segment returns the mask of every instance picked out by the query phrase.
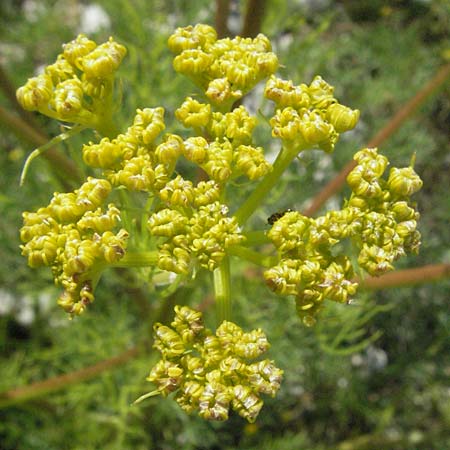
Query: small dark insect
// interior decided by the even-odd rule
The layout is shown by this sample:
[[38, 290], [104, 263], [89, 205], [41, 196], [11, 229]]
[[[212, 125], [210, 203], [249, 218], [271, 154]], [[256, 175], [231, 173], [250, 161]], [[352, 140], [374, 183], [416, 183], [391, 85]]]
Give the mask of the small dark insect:
[[272, 225], [281, 218], [287, 213], [292, 211], [292, 209], [288, 209], [280, 212], [277, 212], [271, 215], [267, 220], [268, 224], [271, 225]]

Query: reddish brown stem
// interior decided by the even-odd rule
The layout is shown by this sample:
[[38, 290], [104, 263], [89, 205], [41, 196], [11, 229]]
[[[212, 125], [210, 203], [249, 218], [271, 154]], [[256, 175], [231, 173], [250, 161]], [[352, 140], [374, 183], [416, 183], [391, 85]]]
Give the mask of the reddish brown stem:
[[54, 377], [22, 387], [13, 389], [0, 394], [0, 408], [27, 401], [45, 394], [66, 388], [69, 386], [95, 377], [104, 371], [118, 367], [122, 365], [139, 354], [142, 348], [134, 347], [117, 356], [105, 360], [98, 363], [70, 373]]
[[[411, 100], [407, 102], [383, 128], [368, 142], [367, 147], [376, 147], [385, 141], [399, 129], [407, 119], [411, 117], [418, 107], [442, 85], [450, 75], [450, 63], [441, 68], [437, 73]], [[355, 166], [356, 162], [352, 160], [342, 169], [340, 173], [325, 186], [312, 200], [311, 205], [302, 213], [307, 216], [311, 216], [318, 211], [321, 207], [330, 197], [341, 189], [345, 183], [347, 176]]]
[[357, 280], [360, 284], [361, 288], [365, 289], [376, 290], [380, 289], [425, 283], [438, 280], [450, 276], [450, 263], [428, 265], [416, 268], [397, 271], [383, 275], [379, 277], [368, 277], [361, 280]]
[[[21, 118], [14, 114], [8, 111], [0, 105], [0, 122], [6, 125], [18, 138], [26, 141], [34, 146], [38, 147], [48, 142], [49, 138], [31, 126]], [[79, 181], [82, 177], [75, 163], [56, 150], [55, 148], [51, 148], [41, 155], [47, 159], [52, 166], [56, 170], [61, 174], [61, 178], [67, 187], [71, 187], [67, 182], [67, 178]]]
[[266, 10], [267, 0], [248, 0], [244, 21], [242, 29], [241, 36], [254, 38], [261, 31], [262, 23]]
[[216, 0], [216, 6], [215, 27], [217, 32], [218, 38], [223, 38], [229, 36], [230, 34], [227, 23], [228, 23], [229, 10], [230, 4], [230, 0]]

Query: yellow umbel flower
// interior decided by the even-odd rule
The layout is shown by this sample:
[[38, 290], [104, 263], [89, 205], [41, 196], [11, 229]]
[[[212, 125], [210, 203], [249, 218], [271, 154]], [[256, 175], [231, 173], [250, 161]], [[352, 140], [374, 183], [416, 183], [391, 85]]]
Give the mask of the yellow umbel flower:
[[151, 394], [160, 394], [164, 396], [174, 392], [176, 401], [182, 409], [189, 413], [197, 410], [200, 417], [205, 419], [222, 421], [228, 419], [230, 408], [251, 423], [255, 421], [263, 405], [262, 394], [274, 396], [280, 388], [283, 372], [268, 359], [255, 361], [269, 349], [269, 342], [260, 328], [247, 333], [234, 323], [225, 321], [218, 327], [215, 334], [204, 326], [201, 313], [185, 306], [176, 306], [174, 319], [170, 327], [157, 323], [154, 327], [155, 347], [161, 354], [162, 358], [151, 370], [147, 380], [155, 384], [158, 389]]
[[56, 62], [46, 67], [44, 73], [28, 80], [26, 84], [17, 90], [17, 99], [23, 108], [32, 111], [37, 111], [54, 119], [86, 126], [93, 128], [103, 134], [111, 134], [112, 113], [113, 109], [114, 77], [126, 53], [126, 49], [111, 38], [105, 43], [98, 46], [95, 42], [80, 34], [75, 40], [63, 45], [63, 52], [57, 56]]

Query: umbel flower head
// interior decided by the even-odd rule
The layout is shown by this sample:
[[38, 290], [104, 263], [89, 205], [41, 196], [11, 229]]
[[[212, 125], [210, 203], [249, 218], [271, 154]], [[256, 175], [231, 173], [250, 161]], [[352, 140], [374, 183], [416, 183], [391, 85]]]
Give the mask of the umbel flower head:
[[175, 306], [175, 317], [170, 326], [157, 323], [154, 327], [154, 346], [161, 354], [161, 358], [151, 370], [147, 379], [157, 386], [157, 390], [141, 397], [138, 401], [150, 396], [160, 394], [164, 396], [174, 393], [174, 398], [181, 408], [189, 413], [197, 411], [199, 416], [207, 420], [223, 421], [228, 419], [230, 408], [250, 422], [254, 422], [263, 405], [262, 394], [273, 396], [277, 393], [282, 379], [283, 371], [275, 366], [272, 360], [257, 360], [270, 346], [264, 333], [259, 329], [245, 332], [233, 322], [223, 321], [214, 334], [204, 326], [201, 313], [185, 306]]
[[333, 211], [315, 219], [307, 217], [296, 211], [288, 211], [274, 222], [267, 235], [279, 251], [280, 259], [277, 265], [267, 270], [264, 275], [269, 288], [280, 295], [295, 295], [298, 313], [306, 325], [314, 324], [316, 315], [322, 308], [325, 299], [343, 303], [347, 302], [356, 292], [358, 284], [352, 281], [354, 270], [348, 257], [337, 252], [335, 245], [344, 239], [349, 238], [358, 252], [358, 265], [371, 275], [378, 276], [392, 269], [395, 260], [409, 252], [417, 252], [420, 244], [420, 234], [417, 230], [417, 222], [419, 215], [409, 197], [422, 187], [422, 182], [412, 167], [402, 168], [392, 168], [387, 180], [382, 177], [388, 164], [388, 159], [378, 153], [376, 148], [358, 151], [354, 158], [358, 163], [346, 179], [352, 190], [352, 195], [341, 210]]
[[94, 301], [93, 289], [95, 282], [95, 270], [101, 266], [113, 263], [121, 259], [125, 254], [128, 233], [124, 228], [114, 232], [120, 220], [120, 212], [114, 204], [109, 204], [105, 212], [102, 206], [111, 190], [111, 184], [106, 180], [89, 178], [80, 188], [70, 193], [55, 193], [49, 205], [32, 212], [23, 212], [24, 224], [19, 233], [23, 243], [22, 254], [28, 258], [28, 264], [32, 267], [51, 266], [56, 283], [63, 286], [64, 291], [57, 303], [70, 315], [77, 315], [83, 312], [88, 304]]
[[333, 96], [334, 88], [319, 76], [315, 77], [310, 85], [302, 84], [298, 86], [293, 84], [291, 80], [283, 80], [273, 75], [266, 83], [265, 96], [276, 103], [276, 113], [270, 121], [272, 128], [272, 136], [280, 139], [289, 145], [302, 149], [319, 148], [327, 152], [332, 152], [340, 134], [355, 128], [359, 118], [359, 111], [351, 109], [339, 103]]
[[230, 105], [241, 98], [259, 82], [274, 73], [278, 67], [278, 60], [275, 54], [271, 52], [271, 45], [266, 36], [260, 34], [253, 39], [241, 37], [218, 39], [215, 29], [202, 23], [198, 25], [178, 28], [168, 40], [169, 49], [176, 54], [173, 64], [176, 71], [182, 73], [192, 79], [194, 83], [201, 87], [212, 104], [217, 105]]
[[100, 45], [81, 34], [75, 40], [63, 45], [63, 51], [57, 58], [54, 64], [47, 66], [42, 74], [28, 80], [26, 84], [17, 90], [17, 99], [24, 109], [32, 111], [37, 111], [54, 119], [89, 126], [102, 132], [104, 119], [111, 117], [112, 101], [114, 85], [114, 76], [126, 53], [126, 49], [111, 38], [106, 42]]

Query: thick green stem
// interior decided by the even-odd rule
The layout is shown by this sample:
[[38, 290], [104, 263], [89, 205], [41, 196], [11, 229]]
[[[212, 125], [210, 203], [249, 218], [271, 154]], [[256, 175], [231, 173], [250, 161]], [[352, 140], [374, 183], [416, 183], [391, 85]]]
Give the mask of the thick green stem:
[[278, 181], [283, 173], [291, 162], [297, 156], [299, 151], [298, 149], [283, 147], [276, 160], [273, 166], [273, 170], [265, 176], [261, 182], [247, 199], [240, 207], [235, 214], [236, 217], [240, 225], [243, 225], [250, 216], [251, 216]]
[[214, 270], [213, 274], [215, 293], [217, 323], [220, 324], [225, 320], [231, 320], [231, 289], [230, 266], [228, 257], [225, 257], [218, 268]]

